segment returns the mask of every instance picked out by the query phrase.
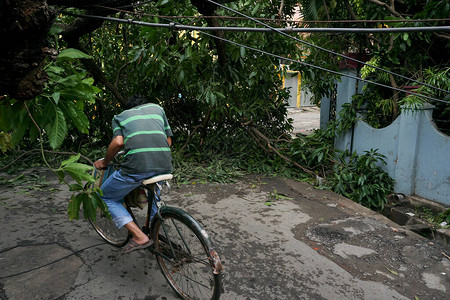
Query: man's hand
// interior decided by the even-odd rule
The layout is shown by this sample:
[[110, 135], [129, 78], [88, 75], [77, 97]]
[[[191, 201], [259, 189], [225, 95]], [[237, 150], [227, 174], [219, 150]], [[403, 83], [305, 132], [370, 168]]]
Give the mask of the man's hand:
[[105, 169], [106, 169], [108, 164], [107, 164], [103, 158], [98, 160], [94, 163], [95, 168], [100, 169], [98, 170]]
[[98, 160], [94, 163], [94, 166], [98, 169], [106, 169], [108, 165], [108, 164], [120, 150], [123, 146], [124, 145], [123, 138], [122, 136], [118, 136], [113, 139], [108, 147], [105, 157], [105, 158]]

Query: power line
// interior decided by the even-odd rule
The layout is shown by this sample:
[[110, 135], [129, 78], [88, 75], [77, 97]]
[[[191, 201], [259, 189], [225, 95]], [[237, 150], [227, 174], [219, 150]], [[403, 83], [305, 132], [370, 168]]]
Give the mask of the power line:
[[[309, 23], [328, 24], [351, 23], [405, 23], [412, 22], [416, 23], [437, 22], [443, 22], [450, 21], [450, 18], [434, 19], [414, 19], [392, 20], [293, 20], [283, 19], [261, 18], [253, 18], [261, 21], [273, 22], [296, 23]], [[217, 15], [209, 16], [205, 15], [191, 16], [176, 16], [158, 15], [146, 13], [123, 10], [120, 8], [131, 7], [136, 7], [155, 1], [152, 0], [141, 3], [121, 6], [113, 8], [100, 5], [92, 5], [96, 7], [113, 10], [120, 12], [124, 12], [132, 14], [143, 14], [147, 16], [170, 19], [214, 19], [237, 20], [245, 20], [249, 19], [245, 17], [223, 16]]]
[[[440, 102], [447, 103], [446, 101], [424, 95], [419, 94], [401, 89], [389, 86], [369, 80], [348, 74], [342, 73], [321, 67], [300, 61], [295, 60], [271, 53], [255, 48], [245, 45], [223, 38], [198, 30], [201, 33], [214, 38], [254, 51], [280, 59], [293, 62], [294, 63], [299, 63], [303, 65], [338, 75], [347, 77], [391, 89], [403, 92], [407, 92], [414, 95], [431, 100]], [[87, 15], [77, 15], [69, 13], [67, 14], [74, 15], [80, 17], [101, 19], [123, 23], [133, 24], [145, 26], [150, 26], [154, 27], [155, 23], [148, 23], [139, 21], [135, 21], [131, 19], [123, 19], [107, 17]], [[157, 27], [170, 28], [176, 26], [173, 22], [170, 24], [157, 24]]]
[[422, 82], [385, 69], [367, 63], [330, 50], [324, 48], [310, 43], [300, 39], [292, 36], [273, 27], [244, 14], [238, 11], [216, 2], [211, 0], [205, 0], [211, 3], [237, 14], [247, 18], [272, 30], [297, 41], [304, 44], [318, 49], [337, 56], [368, 66], [387, 73], [393, 75], [397, 76], [403, 79], [414, 82], [427, 87], [441, 91], [441, 92], [450, 93], [450, 92], [430, 85]]
[[[342, 73], [318, 66], [304, 62], [295, 60], [271, 53], [255, 48], [245, 45], [223, 38], [205, 32], [200, 30], [196, 30], [203, 34], [226, 42], [254, 51], [280, 59], [297, 63], [331, 73], [338, 75], [347, 77], [369, 83], [394, 90], [405, 92], [415, 95], [419, 97], [439, 102], [448, 103], [447, 101], [401, 89], [379, 83], [348, 74]], [[63, 12], [65, 14], [83, 18], [101, 19], [107, 21], [145, 26], [175, 29], [175, 23], [165, 24], [149, 23], [140, 21], [136, 21], [132, 19], [124, 19], [108, 17], [89, 15], [83, 15], [75, 14], [67, 12]], [[443, 90], [443, 91], [448, 93], [448, 91]], [[438, 88], [429, 86], [436, 89]], [[367, 64], [365, 65], [372, 66]]]
[[[295, 27], [278, 28], [277, 30], [281, 32], [291, 33], [292, 32], [300, 32], [309, 33], [314, 32], [337, 33], [387, 33], [410, 32], [430, 32], [439, 31], [450, 32], [450, 26], [436, 26], [432, 27], [414, 27], [392, 28], [293, 28]], [[129, 24], [131, 22], [135, 24], [143, 25], [151, 27], [169, 28], [173, 30], [182, 30], [223, 31], [246, 32], [273, 32], [273, 30], [269, 28], [241, 27], [207, 27], [178, 24], [172, 22], [168, 24], [164, 23], [153, 23], [138, 21], [132, 19], [128, 19]], [[88, 18], [91, 17], [97, 19], [101, 19], [118, 22], [124, 19], [110, 17], [106, 17], [90, 15], [84, 15], [82, 16]], [[76, 16], [81, 16], [81, 15], [72, 14]]]
[[390, 89], [402, 92], [407, 92], [408, 94], [412, 94], [419, 97], [434, 101], [445, 103], [447, 104], [448, 102], [443, 100], [409, 91], [408, 91], [379, 83], [348, 74], [342, 73], [304, 62], [288, 58], [271, 53], [235, 42], [204, 32], [200, 31], [201, 33], [214, 38], [231, 43], [232, 44], [254, 51], [280, 59], [289, 61], [294, 63], [298, 63], [309, 67], [332, 73], [338, 75], [358, 80], [364, 82], [370, 83], [376, 85]]
[[[241, 15], [244, 16], [243, 19], [250, 19], [269, 28], [248, 28], [240, 29], [243, 27], [220, 27], [224, 31], [259, 31], [263, 32], [268, 31], [278, 31], [288, 37], [308, 45], [328, 52], [335, 55], [343, 57], [355, 62], [372, 67], [410, 81], [415, 82], [428, 87], [443, 92], [448, 93], [450, 92], [419, 81], [385, 69], [371, 65], [365, 62], [319, 47], [302, 40], [298, 39], [287, 34], [284, 32], [324, 32], [335, 33], [343, 31], [354, 33], [357, 32], [372, 32], [372, 29], [352, 28], [343, 29], [331, 28], [322, 30], [318, 29], [296, 29], [292, 30], [291, 27], [277, 30], [261, 22], [256, 21], [256, 19], [247, 16], [241, 13], [217, 3], [210, 1], [210, 2], [225, 8]], [[398, 29], [390, 28], [382, 28], [380, 32], [387, 32], [394, 33]], [[405, 32], [409, 32], [422, 31], [417, 27], [412, 27], [405, 30]], [[219, 27], [200, 27], [203, 30], [218, 30]], [[172, 29], [184, 30], [179, 26], [187, 26], [185, 25], [179, 24], [177, 25], [172, 25]], [[114, 9], [116, 10], [128, 13], [150, 15], [146, 13], [139, 13]], [[185, 27], [186, 30], [196, 30], [194, 26], [190, 28]], [[428, 27], [422, 27], [427, 29], [423, 31], [434, 30]], [[450, 19], [435, 19], [438, 20], [450, 20]], [[394, 21], [399, 22], [398, 20], [386, 20], [389, 21]], [[443, 31], [448, 31], [449, 26]], [[163, 18], [165, 17], [153, 15], [157, 17]], [[401, 30], [397, 32], [403, 32]]]

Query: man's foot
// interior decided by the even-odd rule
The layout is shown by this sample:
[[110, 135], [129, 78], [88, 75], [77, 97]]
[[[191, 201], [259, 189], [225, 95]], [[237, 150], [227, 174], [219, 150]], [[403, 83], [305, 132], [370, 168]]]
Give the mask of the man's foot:
[[153, 240], [150, 239], [149, 241], [143, 244], [140, 244], [135, 241], [136, 240], [131, 239], [128, 244], [123, 247], [122, 250], [122, 254], [127, 253], [138, 250], [147, 248], [153, 244]]

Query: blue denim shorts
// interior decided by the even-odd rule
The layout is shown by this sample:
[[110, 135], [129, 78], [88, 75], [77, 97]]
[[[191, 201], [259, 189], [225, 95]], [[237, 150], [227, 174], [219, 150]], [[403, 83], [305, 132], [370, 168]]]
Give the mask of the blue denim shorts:
[[[113, 221], [118, 228], [120, 228], [134, 220], [123, 205], [125, 196], [141, 184], [143, 180], [159, 175], [154, 172], [141, 173], [137, 174], [122, 174], [121, 170], [116, 170], [103, 183], [101, 187], [103, 194], [102, 199], [107, 205]], [[156, 211], [156, 204], [152, 208], [152, 217]]]

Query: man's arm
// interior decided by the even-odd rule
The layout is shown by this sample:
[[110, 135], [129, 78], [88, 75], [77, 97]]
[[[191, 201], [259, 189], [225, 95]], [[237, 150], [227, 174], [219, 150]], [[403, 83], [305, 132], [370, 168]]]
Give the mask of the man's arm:
[[113, 139], [108, 147], [106, 155], [104, 159], [97, 160], [94, 164], [94, 166], [98, 169], [102, 169], [106, 168], [108, 164], [121, 149], [123, 147], [124, 143], [123, 136], [118, 136]]
[[172, 147], [172, 140], [170, 136], [167, 137], [167, 141], [170, 147], [171, 145]]

